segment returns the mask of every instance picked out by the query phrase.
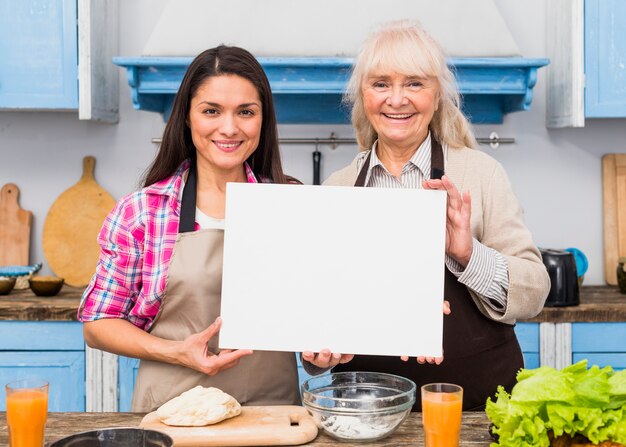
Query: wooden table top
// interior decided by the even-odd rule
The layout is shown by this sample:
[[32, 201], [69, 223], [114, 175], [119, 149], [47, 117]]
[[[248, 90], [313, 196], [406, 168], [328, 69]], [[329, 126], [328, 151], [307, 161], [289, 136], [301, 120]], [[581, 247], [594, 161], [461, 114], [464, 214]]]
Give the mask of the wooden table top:
[[[585, 286], [581, 288], [580, 297], [581, 304], [577, 306], [561, 307], [545, 307], [538, 316], [531, 319], [522, 320], [528, 322], [549, 322], [553, 323], [574, 322], [626, 322], [626, 295], [620, 293], [616, 286]], [[76, 319], [77, 308], [84, 289], [64, 286], [60, 293], [53, 297], [37, 297], [29, 289], [12, 291], [9, 295], [0, 296], [0, 320], [50, 321], [59, 320], [71, 321]]]
[[[137, 413], [49, 413], [46, 428], [46, 442], [49, 443], [71, 434], [107, 427], [121, 427], [138, 426], [144, 415]], [[424, 437], [420, 413], [411, 413], [408, 419], [389, 437], [380, 441], [366, 444], [381, 447], [411, 447], [424, 445]], [[465, 412], [463, 416], [461, 435], [461, 446], [486, 447], [493, 441], [488, 432], [489, 422], [484, 412]], [[313, 447], [325, 447], [329, 446], [346, 447], [362, 447], [364, 443], [339, 442], [327, 436], [323, 433], [319, 433], [316, 439], [306, 445]], [[6, 420], [6, 414], [2, 412], [0, 416], [0, 446], [8, 446], [8, 439]]]

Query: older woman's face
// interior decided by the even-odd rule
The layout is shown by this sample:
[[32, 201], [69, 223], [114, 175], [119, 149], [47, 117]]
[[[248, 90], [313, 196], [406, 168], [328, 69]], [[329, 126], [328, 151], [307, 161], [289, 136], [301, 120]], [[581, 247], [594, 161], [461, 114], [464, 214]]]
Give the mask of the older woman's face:
[[365, 113], [378, 135], [379, 145], [392, 149], [417, 148], [426, 138], [431, 120], [438, 107], [439, 97], [439, 87], [436, 80], [428, 78], [422, 78], [395, 73], [384, 73], [368, 75], [361, 87]]

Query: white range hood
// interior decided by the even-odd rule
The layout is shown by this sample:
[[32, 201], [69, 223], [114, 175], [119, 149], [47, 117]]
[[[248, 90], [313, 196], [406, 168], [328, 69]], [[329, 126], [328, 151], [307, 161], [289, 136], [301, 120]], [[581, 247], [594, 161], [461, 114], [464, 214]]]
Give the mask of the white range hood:
[[126, 68], [134, 106], [138, 109], [160, 112], [167, 120], [174, 97], [186, 68], [195, 55], [206, 49], [223, 43], [244, 47], [258, 57], [268, 75], [275, 98], [279, 123], [347, 123], [348, 112], [340, 103], [353, 58], [366, 35], [380, 23], [388, 20], [410, 18], [418, 19], [442, 45], [450, 57], [448, 62], [456, 71], [465, 111], [473, 123], [501, 123], [505, 113], [529, 109], [538, 68], [547, 64], [547, 59], [523, 59], [508, 29], [492, 0], [441, 0], [437, 1], [423, 0], [320, 0], [313, 2], [289, 0], [171, 0], [165, 9], [140, 57], [113, 58], [115, 63]]

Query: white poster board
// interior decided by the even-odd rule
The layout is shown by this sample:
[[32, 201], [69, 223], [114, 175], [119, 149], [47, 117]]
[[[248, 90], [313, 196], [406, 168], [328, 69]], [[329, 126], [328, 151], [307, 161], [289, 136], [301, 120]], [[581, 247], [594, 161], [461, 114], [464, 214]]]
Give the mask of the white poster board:
[[223, 322], [220, 338], [220, 348], [286, 351], [319, 351], [324, 348], [340, 353], [402, 356], [442, 356], [445, 225], [446, 192], [423, 190], [263, 184], [229, 183], [227, 189], [221, 314]]

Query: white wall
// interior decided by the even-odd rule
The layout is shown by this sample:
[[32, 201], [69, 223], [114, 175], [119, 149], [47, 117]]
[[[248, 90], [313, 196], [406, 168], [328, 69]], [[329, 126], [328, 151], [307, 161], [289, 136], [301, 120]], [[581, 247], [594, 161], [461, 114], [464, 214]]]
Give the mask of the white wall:
[[[477, 126], [476, 135], [486, 136], [494, 130], [502, 137], [515, 137], [516, 143], [493, 150], [487, 147], [481, 148], [503, 163], [525, 210], [527, 222], [538, 245], [553, 248], [578, 247], [588, 255], [590, 265], [585, 284], [603, 284], [601, 155], [608, 152], [626, 152], [624, 141], [624, 120], [588, 120], [585, 129], [546, 130], [545, 125], [545, 70], [540, 69], [531, 110], [506, 116], [504, 125]], [[66, 189], [74, 184], [81, 175], [82, 159], [86, 154], [96, 156], [96, 180], [116, 198], [135, 189], [141, 174], [153, 157], [156, 148], [149, 140], [162, 134], [163, 124], [160, 115], [132, 109], [125, 73], [120, 68], [120, 121], [118, 125], [95, 124], [78, 121], [76, 113], [0, 112], [0, 185], [14, 181], [21, 189], [21, 207], [33, 211], [34, 221], [31, 243], [31, 262], [45, 261], [41, 245], [42, 227], [50, 205]], [[544, 57], [546, 52], [545, 0], [518, 2], [495, 0], [523, 56], [528, 57]], [[141, 54], [166, 4], [167, 0], [135, 0], [120, 2], [120, 56], [137, 56]], [[312, 181], [312, 146], [284, 146], [283, 153], [286, 170], [308, 184]], [[332, 130], [342, 137], [354, 136], [349, 126], [281, 126], [280, 131], [282, 137], [327, 137]], [[323, 146], [322, 177], [347, 164], [356, 152], [356, 147], [340, 146], [336, 151]], [[346, 19], [346, 33], [351, 31]]]

